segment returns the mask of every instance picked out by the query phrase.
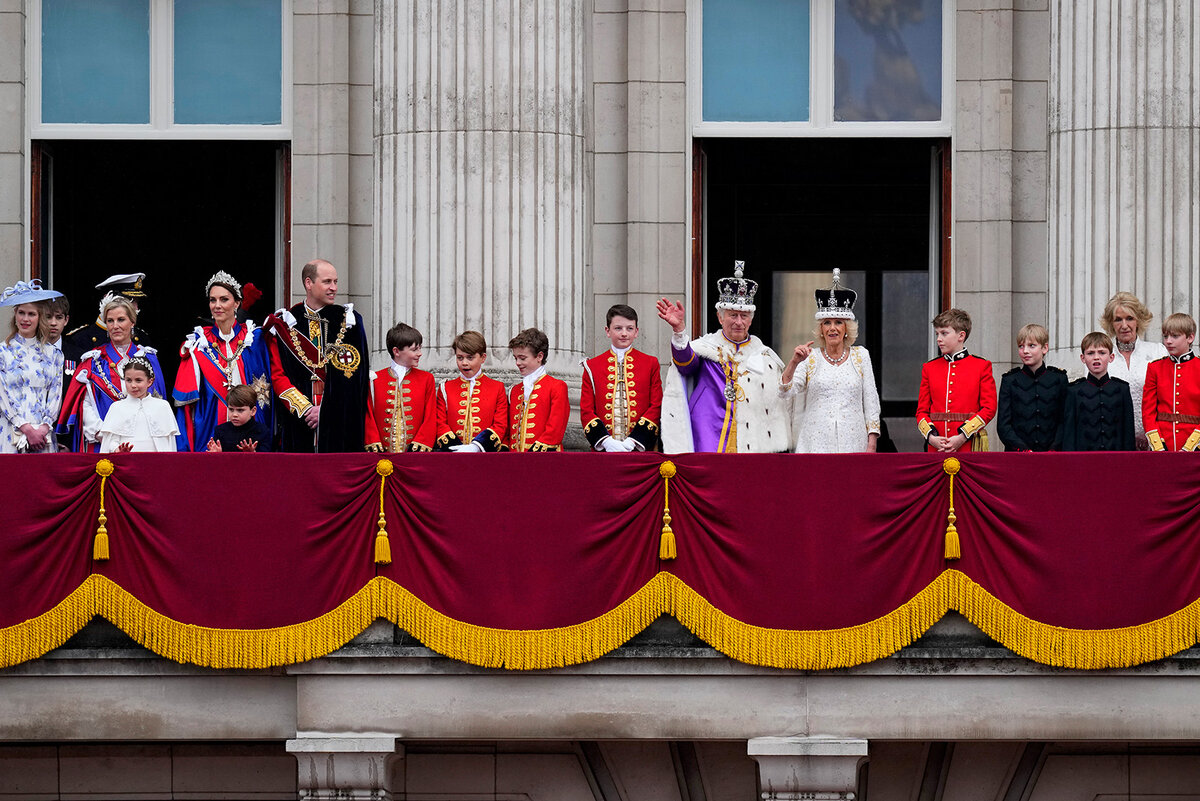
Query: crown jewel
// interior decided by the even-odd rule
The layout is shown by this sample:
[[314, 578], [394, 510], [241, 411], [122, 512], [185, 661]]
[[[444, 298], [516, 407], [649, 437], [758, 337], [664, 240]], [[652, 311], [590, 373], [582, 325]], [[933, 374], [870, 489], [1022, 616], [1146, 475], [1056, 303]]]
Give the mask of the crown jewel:
[[240, 301], [242, 298], [242, 284], [226, 271], [219, 271], [209, 279], [206, 287], [205, 294], [207, 295], [215, 284], [219, 284], [227, 287], [231, 289], [236, 299]]
[[832, 286], [827, 290], [815, 290], [815, 294], [817, 308], [815, 318], [819, 320], [824, 319], [836, 319], [855, 320], [854, 310], [858, 293], [843, 286], [841, 282], [841, 272], [839, 268], [834, 268]]
[[719, 294], [716, 308], [726, 310], [755, 311], [754, 296], [758, 288], [758, 282], [743, 278], [745, 262], [735, 260], [734, 277], [719, 279], [717, 283]]

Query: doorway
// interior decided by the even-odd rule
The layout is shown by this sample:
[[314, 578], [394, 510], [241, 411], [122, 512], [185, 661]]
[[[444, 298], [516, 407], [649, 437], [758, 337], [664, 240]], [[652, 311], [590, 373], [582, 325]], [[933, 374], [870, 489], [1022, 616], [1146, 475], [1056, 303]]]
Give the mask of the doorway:
[[146, 292], [138, 322], [158, 351], [169, 389], [175, 377], [180, 342], [193, 327], [209, 320], [204, 285], [217, 270], [225, 270], [244, 284], [253, 283], [264, 295], [247, 314], [259, 322], [279, 305], [282, 268], [288, 258], [289, 145], [275, 142], [149, 141], [98, 141], [58, 140], [33, 143], [33, 274], [66, 295], [71, 304], [71, 329], [95, 319], [101, 292], [93, 287], [112, 274], [146, 272]]
[[[859, 344], [870, 350], [885, 420], [900, 450], [919, 450], [919, 437], [910, 423], [915, 412], [921, 364], [931, 357], [929, 320], [943, 289], [943, 186], [942, 165], [943, 139], [753, 139], [714, 138], [695, 141], [701, 203], [694, 218], [703, 234], [703, 286], [711, 293], [717, 279], [732, 274], [734, 260], [746, 262], [746, 277], [759, 282], [753, 332], [787, 361], [792, 348], [813, 338], [814, 289], [829, 287], [833, 267], [841, 268], [844, 284], [858, 293]], [[709, 331], [718, 327], [711, 300], [696, 294]]]

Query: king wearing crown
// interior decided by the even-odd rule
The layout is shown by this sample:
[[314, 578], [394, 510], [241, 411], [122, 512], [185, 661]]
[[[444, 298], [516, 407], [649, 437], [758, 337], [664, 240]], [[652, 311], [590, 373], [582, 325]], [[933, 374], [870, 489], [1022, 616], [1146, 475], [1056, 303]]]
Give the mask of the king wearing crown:
[[721, 330], [690, 341], [685, 327], [683, 305], [663, 298], [656, 303], [658, 316], [671, 326], [672, 361], [664, 388], [661, 428], [664, 452], [770, 453], [790, 451], [790, 423], [777, 389], [785, 366], [775, 352], [748, 332], [755, 313], [754, 297], [758, 284], [743, 277], [744, 262], [737, 261], [733, 277], [718, 280], [719, 298], [716, 307]]

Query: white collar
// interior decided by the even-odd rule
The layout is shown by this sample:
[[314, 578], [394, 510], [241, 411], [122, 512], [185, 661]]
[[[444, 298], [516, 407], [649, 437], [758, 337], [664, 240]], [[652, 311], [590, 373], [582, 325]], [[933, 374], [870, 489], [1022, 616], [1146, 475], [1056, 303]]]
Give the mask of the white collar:
[[62, 350], [62, 344], [63, 340], [61, 336], [56, 342], [52, 343], [53, 347], [60, 351]]
[[32, 348], [36, 347], [39, 343], [36, 337], [30, 338], [26, 338], [18, 333], [17, 338], [22, 344], [28, 347]]
[[619, 361], [623, 360], [628, 352], [632, 347], [632, 346], [623, 349], [619, 349], [615, 346], [611, 346], [611, 350], [615, 355], [617, 360]]
[[393, 360], [390, 366], [391, 371], [398, 381], [403, 381], [409, 369]]
[[214, 325], [214, 329], [219, 338], [228, 344], [236, 335], [236, 331], [233, 327], [228, 335], [221, 332], [219, 328]]
[[542, 376], [546, 375], [546, 369], [544, 365], [522, 379], [524, 395], [527, 399], [534, 385]]
[[481, 376], [483, 371], [482, 367], [473, 374], [474, 375], [468, 376], [463, 376], [460, 371], [459, 379], [472, 385], [473, 385], [477, 379]]

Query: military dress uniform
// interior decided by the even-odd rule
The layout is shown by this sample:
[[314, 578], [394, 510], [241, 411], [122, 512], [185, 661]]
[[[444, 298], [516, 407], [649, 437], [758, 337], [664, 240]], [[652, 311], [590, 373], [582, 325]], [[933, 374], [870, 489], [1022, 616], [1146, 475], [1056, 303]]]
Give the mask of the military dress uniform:
[[453, 446], [476, 443], [485, 451], [494, 452], [507, 449], [508, 399], [502, 383], [480, 373], [473, 379], [453, 378], [446, 381], [436, 394], [437, 439], [435, 445], [435, 450], [447, 450]]
[[916, 417], [920, 432], [927, 441], [926, 451], [936, 450], [927, 442], [934, 435], [950, 437], [961, 432], [968, 440], [960, 449], [966, 451], [987, 451], [987, 441], [985, 427], [995, 414], [997, 406], [997, 392], [990, 361], [971, 355], [964, 349], [955, 354], [940, 356], [923, 364]]
[[1170, 356], [1152, 362], [1148, 367], [1143, 391], [1141, 411], [1148, 441], [1153, 450], [1181, 451], [1196, 451], [1200, 445], [1200, 360], [1191, 351], [1178, 357]]
[[547, 374], [542, 374], [533, 383], [526, 398], [524, 381], [515, 385], [511, 391], [509, 405], [509, 448], [515, 452], [535, 452], [562, 451], [562, 444], [570, 414], [567, 386], [565, 382]]
[[433, 449], [436, 427], [436, 381], [431, 373], [415, 368], [404, 369], [395, 364], [372, 374], [365, 423], [365, 449], [376, 452], [427, 452]]
[[1006, 449], [1012, 451], [1049, 451], [1062, 449], [1063, 431], [1063, 414], [1068, 382], [1067, 371], [1043, 364], [1036, 371], [1023, 366], [1012, 369], [1002, 376], [998, 397], [997, 432]]
[[1063, 451], [1131, 451], [1136, 449], [1132, 402], [1129, 384], [1121, 379], [1106, 375], [1098, 379], [1090, 374], [1069, 384], [1064, 411], [1064, 428]]
[[652, 451], [658, 442], [663, 392], [659, 362], [653, 357], [629, 347], [620, 357], [611, 347], [608, 351], [584, 362], [580, 411], [580, 421], [589, 444], [596, 450], [602, 449], [602, 442], [607, 436], [619, 440], [632, 439], [641, 450]]

